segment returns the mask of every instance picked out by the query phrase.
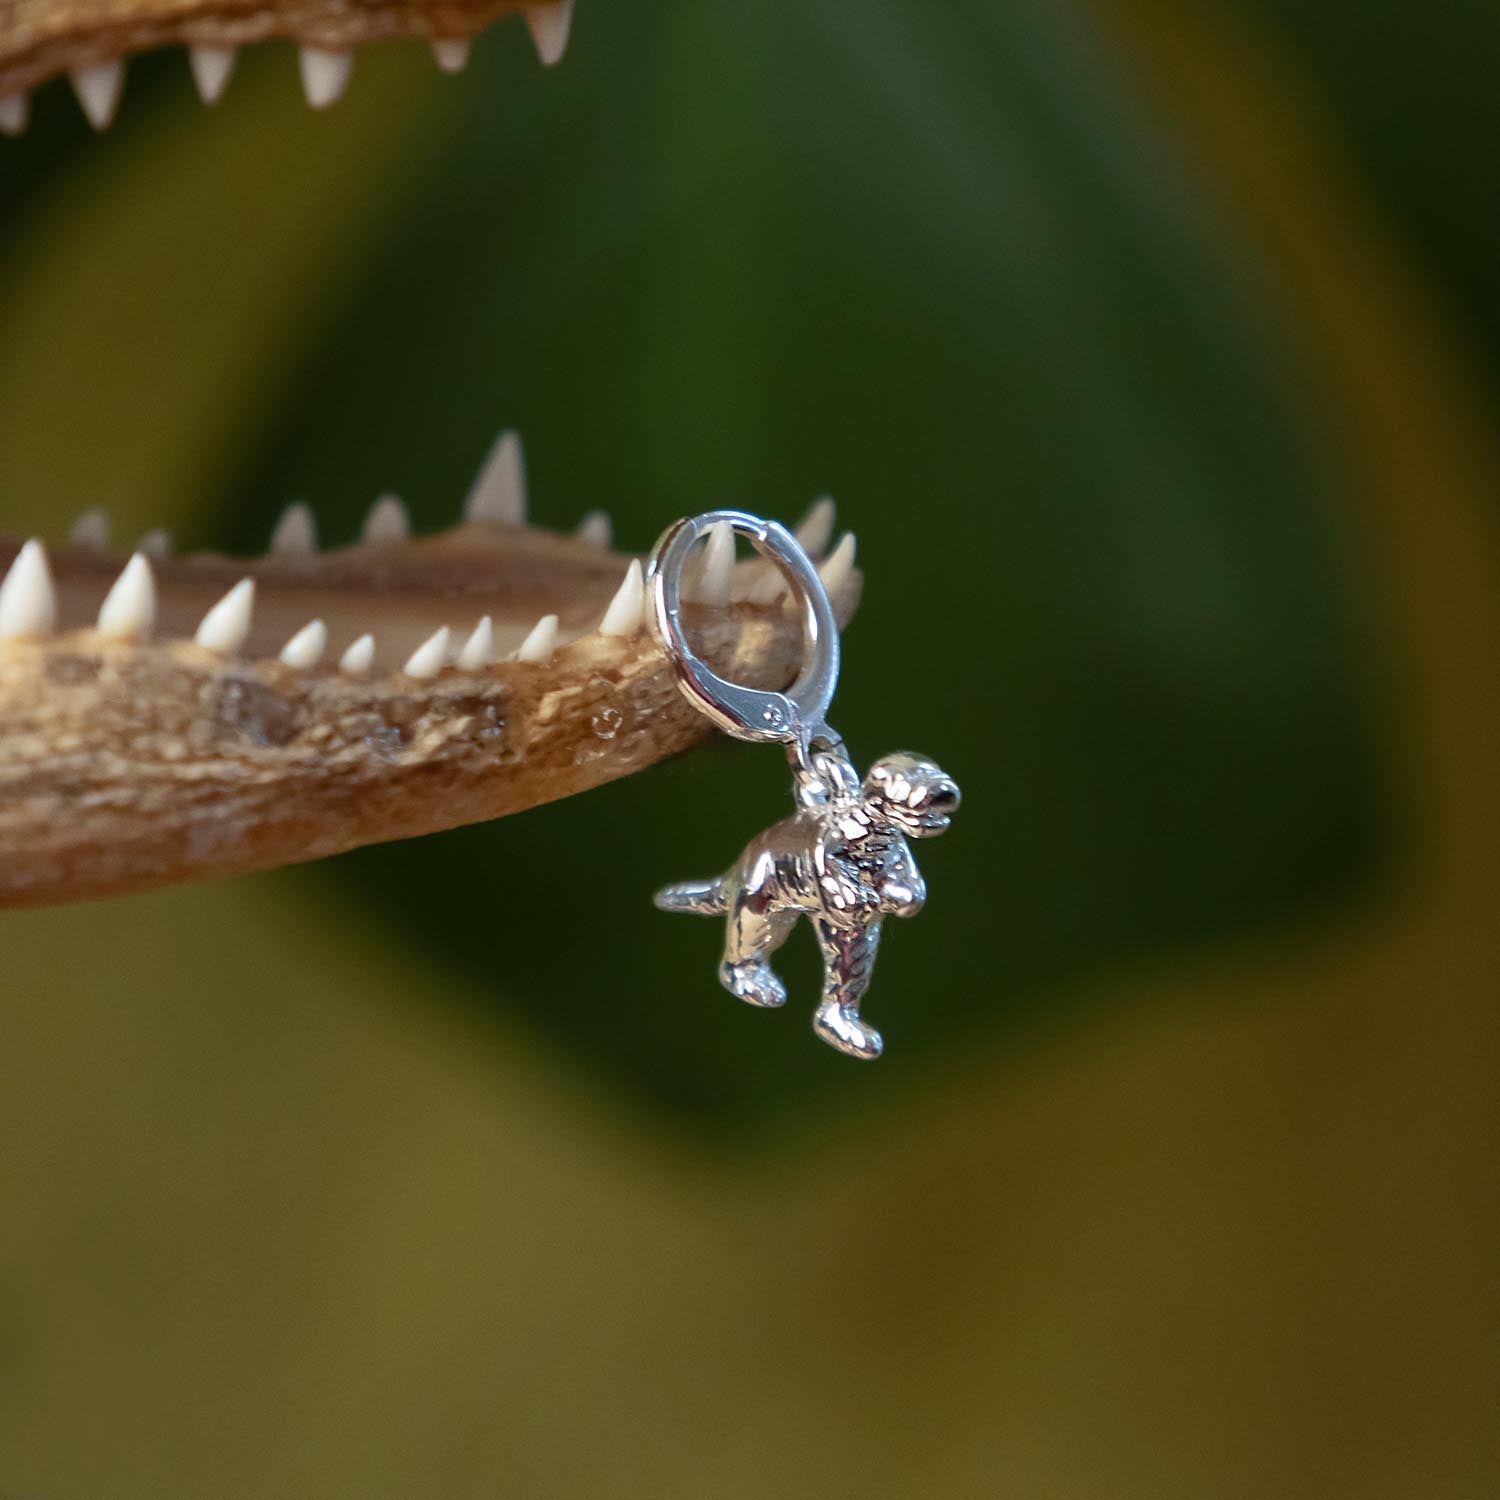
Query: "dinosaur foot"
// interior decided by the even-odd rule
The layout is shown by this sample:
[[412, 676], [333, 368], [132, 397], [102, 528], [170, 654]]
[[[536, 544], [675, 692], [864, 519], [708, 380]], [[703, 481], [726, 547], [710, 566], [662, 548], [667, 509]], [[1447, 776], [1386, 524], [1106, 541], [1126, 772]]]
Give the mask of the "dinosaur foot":
[[747, 960], [736, 963], [725, 962], [720, 965], [720, 980], [725, 989], [741, 1000], [756, 1006], [768, 1008], [781, 1007], [786, 1003], [787, 993], [785, 986], [765, 963], [754, 960]]
[[817, 1008], [813, 1021], [813, 1030], [824, 1042], [849, 1056], [865, 1060], [872, 1060], [880, 1056], [883, 1049], [882, 1037], [877, 1031], [861, 1022], [856, 1013], [832, 1000], [824, 1000]]

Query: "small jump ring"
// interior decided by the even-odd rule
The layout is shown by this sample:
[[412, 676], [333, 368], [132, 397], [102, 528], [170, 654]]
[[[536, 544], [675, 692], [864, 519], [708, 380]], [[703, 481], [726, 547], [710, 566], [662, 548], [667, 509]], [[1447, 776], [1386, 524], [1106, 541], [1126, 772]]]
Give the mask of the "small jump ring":
[[[838, 743], [826, 720], [839, 673], [839, 634], [832, 606], [816, 568], [794, 536], [781, 524], [735, 510], [717, 510], [676, 521], [660, 538], [647, 565], [653, 627], [676, 672], [684, 696], [727, 733], [744, 741], [792, 743], [804, 751], [815, 741]], [[796, 681], [783, 693], [733, 684], [712, 671], [690, 648], [681, 625], [681, 573], [694, 545], [718, 524], [728, 524], [782, 571], [802, 607], [805, 659]]]

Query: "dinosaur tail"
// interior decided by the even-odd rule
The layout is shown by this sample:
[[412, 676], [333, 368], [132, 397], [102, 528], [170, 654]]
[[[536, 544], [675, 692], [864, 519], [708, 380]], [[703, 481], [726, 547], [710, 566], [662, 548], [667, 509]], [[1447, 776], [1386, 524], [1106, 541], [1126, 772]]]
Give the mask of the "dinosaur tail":
[[669, 912], [682, 912], [703, 915], [721, 915], [727, 910], [721, 879], [715, 878], [704, 881], [690, 881], [665, 886], [654, 895], [654, 904], [658, 909]]

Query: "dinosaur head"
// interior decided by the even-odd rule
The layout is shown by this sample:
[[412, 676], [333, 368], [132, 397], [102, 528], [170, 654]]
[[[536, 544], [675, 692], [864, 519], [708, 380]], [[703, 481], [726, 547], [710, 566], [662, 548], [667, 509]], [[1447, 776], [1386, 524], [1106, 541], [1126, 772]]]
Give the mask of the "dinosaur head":
[[931, 759], [912, 752], [896, 752], [881, 758], [873, 764], [864, 781], [865, 802], [877, 820], [914, 837], [932, 837], [946, 831], [961, 799], [958, 787]]

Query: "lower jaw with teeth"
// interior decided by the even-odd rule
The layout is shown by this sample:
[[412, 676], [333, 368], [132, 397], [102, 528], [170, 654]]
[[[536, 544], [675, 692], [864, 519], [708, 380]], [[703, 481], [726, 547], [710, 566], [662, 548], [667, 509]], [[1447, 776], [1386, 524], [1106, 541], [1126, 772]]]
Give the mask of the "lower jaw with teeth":
[[[607, 521], [595, 512], [570, 536], [525, 526], [520, 445], [507, 433], [491, 452], [457, 528], [414, 540], [399, 500], [377, 501], [358, 543], [320, 552], [309, 511], [293, 506], [277, 526], [270, 553], [247, 563], [214, 556], [169, 557], [161, 533], [145, 538], [128, 560], [107, 554], [102, 516], [84, 516], [63, 546], [0, 544], [0, 906], [57, 904], [288, 863], [518, 812], [637, 771], [703, 738], [708, 724], [681, 698], [666, 659], [645, 627], [641, 561], [610, 550]], [[701, 653], [720, 674], [758, 687], [783, 688], [797, 675], [802, 631], [776, 573], [761, 561], [735, 562], [728, 536], [710, 540], [691, 576], [686, 620]], [[800, 529], [844, 622], [858, 599], [852, 536], [830, 549], [832, 507], [819, 501]]]
[[227, 89], [241, 45], [273, 39], [290, 40], [298, 45], [298, 69], [307, 102], [314, 108], [325, 108], [341, 98], [349, 82], [356, 46], [389, 37], [418, 37], [430, 43], [437, 67], [450, 74], [464, 68], [475, 33], [498, 16], [520, 13], [529, 28], [542, 64], [552, 66], [564, 56], [571, 27], [573, 0], [451, 0], [438, 6], [426, 0], [349, 5], [333, 0], [264, 0], [254, 5], [217, 6], [208, 0], [0, 0], [0, 134], [19, 136], [28, 125], [31, 90], [66, 73], [86, 117], [96, 130], [105, 130], [114, 119], [124, 90], [127, 56], [166, 46], [184, 46], [193, 80], [204, 103], [215, 104]]

